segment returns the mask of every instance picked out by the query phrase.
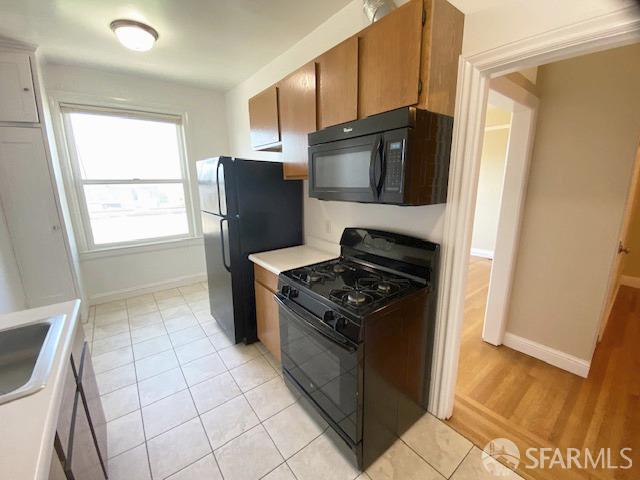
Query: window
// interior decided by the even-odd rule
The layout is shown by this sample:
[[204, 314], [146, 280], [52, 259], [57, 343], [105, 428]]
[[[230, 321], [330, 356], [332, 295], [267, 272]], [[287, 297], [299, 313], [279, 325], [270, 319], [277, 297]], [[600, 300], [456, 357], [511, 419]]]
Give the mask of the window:
[[189, 199], [188, 179], [182, 144], [182, 129], [180, 117], [84, 107], [61, 106], [80, 212], [80, 220], [87, 250], [95, 250], [109, 247], [142, 244], [155, 241], [188, 237], [193, 235], [193, 225]]

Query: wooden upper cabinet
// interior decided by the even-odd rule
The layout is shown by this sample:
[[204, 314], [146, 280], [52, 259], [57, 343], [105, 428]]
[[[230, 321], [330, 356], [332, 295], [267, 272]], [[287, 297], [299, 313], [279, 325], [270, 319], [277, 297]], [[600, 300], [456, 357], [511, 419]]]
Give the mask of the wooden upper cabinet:
[[316, 131], [316, 79], [315, 62], [310, 62], [289, 75], [279, 83], [279, 94], [280, 120], [282, 135], [282, 151], [284, 179], [303, 179], [307, 177], [308, 167], [308, 133]]
[[417, 104], [419, 99], [419, 89], [421, 58], [423, 0], [411, 0], [359, 33], [359, 62], [358, 89], [359, 119], [368, 116], [406, 106]]
[[464, 15], [445, 0], [411, 0], [359, 33], [358, 116], [362, 118], [405, 106], [415, 105], [433, 112], [453, 116], [454, 111], [458, 64], [458, 58], [461, 52], [464, 23]]
[[317, 91], [317, 128], [321, 129], [334, 125], [355, 120], [357, 119], [358, 97], [358, 37], [351, 37], [323, 54], [316, 59]]
[[276, 86], [271, 86], [255, 96], [249, 99], [250, 134], [252, 147], [257, 150], [278, 149], [280, 140], [281, 141], [278, 108], [278, 90]]
[[452, 5], [445, 0], [425, 0], [426, 24], [423, 30], [421, 75], [423, 86], [419, 101], [418, 107], [437, 113], [453, 116], [454, 114], [458, 67], [458, 62], [462, 47], [464, 23], [464, 15]]

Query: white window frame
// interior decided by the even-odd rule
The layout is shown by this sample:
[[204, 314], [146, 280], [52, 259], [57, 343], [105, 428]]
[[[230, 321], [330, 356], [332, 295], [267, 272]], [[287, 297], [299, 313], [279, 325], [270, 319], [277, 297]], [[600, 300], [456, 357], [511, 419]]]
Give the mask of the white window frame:
[[[68, 184], [72, 184], [74, 200], [73, 219], [82, 253], [86, 255], [125, 249], [173, 243], [197, 238], [198, 234], [193, 196], [193, 192], [185, 139], [185, 120], [183, 115], [139, 110], [130, 108], [59, 102], [57, 106], [68, 163], [67, 167], [69, 179]], [[96, 113], [124, 118], [157, 120], [175, 124], [179, 148], [181, 179], [120, 179], [86, 180], [82, 178], [75, 142], [74, 134], [68, 113]], [[127, 185], [158, 184], [182, 184], [188, 225], [188, 233], [176, 235], [146, 238], [142, 239], [104, 244], [95, 244], [84, 189], [84, 185], [110, 185], [108, 184]]]

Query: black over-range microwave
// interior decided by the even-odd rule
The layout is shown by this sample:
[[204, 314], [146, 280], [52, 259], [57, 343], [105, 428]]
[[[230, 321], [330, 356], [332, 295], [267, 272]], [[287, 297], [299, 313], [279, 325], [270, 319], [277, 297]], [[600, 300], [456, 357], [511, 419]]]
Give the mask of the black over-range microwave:
[[324, 200], [330, 200], [405, 205], [426, 205], [446, 202], [452, 136], [453, 118], [409, 106], [355, 121], [334, 126], [309, 134], [309, 196]]

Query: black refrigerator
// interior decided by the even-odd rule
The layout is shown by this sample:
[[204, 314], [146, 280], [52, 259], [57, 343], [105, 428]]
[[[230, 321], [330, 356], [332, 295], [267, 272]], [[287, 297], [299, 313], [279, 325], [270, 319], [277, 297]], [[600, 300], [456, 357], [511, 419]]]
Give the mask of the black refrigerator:
[[302, 241], [302, 182], [298, 180], [284, 180], [282, 163], [249, 160], [227, 157], [216, 157], [196, 162], [201, 209], [211, 313], [231, 341], [250, 343], [257, 340], [253, 264], [247, 257], [253, 253], [300, 245]]

